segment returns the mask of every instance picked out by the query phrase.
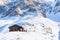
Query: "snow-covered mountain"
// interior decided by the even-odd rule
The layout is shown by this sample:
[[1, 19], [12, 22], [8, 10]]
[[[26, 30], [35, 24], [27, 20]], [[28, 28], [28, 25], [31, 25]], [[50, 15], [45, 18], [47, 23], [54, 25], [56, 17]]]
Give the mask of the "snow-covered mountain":
[[[24, 0], [16, 0], [18, 1], [14, 0], [15, 1], [10, 0], [10, 2], [0, 6], [0, 37], [1, 35], [0, 40], [27, 40], [26, 38], [27, 36], [32, 40], [39, 40], [41, 37], [41, 40], [58, 40], [59, 34], [58, 36], [60, 29], [60, 21], [59, 17], [60, 19], [60, 13], [59, 15], [60, 11], [60, 3], [59, 5], [60, 1], [54, 0], [48, 0], [50, 1], [43, 0], [41, 3], [36, 1], [33, 1], [34, 4], [29, 4], [29, 5], [25, 3], [24, 4]], [[24, 27], [25, 31], [26, 30], [28, 31], [26, 33], [22, 32], [22, 35], [21, 32], [15, 32], [17, 33], [11, 32], [10, 33], [8, 27], [13, 25], [16, 24]], [[39, 11], [42, 15], [45, 15], [43, 16], [39, 15]], [[39, 37], [36, 38], [35, 36], [34, 38], [35, 34]], [[31, 38], [33, 34], [33, 39], [31, 39]], [[31, 33], [29, 32], [35, 32], [33, 33], [29, 34]], [[20, 39], [19, 37], [20, 37], [24, 37]], [[10, 36], [11, 38], [12, 39], [9, 38]], [[17, 38], [17, 39], [14, 38], [18, 37]], [[38, 36], [41, 35], [43, 36]], [[21, 36], [19, 35], [21, 34]], [[7, 35], [4, 35], [5, 34]], [[25, 39], [24, 38], [25, 36]]]

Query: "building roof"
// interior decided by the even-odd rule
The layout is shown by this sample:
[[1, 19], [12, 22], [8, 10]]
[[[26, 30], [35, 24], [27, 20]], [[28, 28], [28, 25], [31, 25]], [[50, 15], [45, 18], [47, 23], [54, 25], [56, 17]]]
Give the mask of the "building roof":
[[8, 28], [15, 27], [23, 27], [21, 26], [20, 26], [16, 24], [11, 26]]

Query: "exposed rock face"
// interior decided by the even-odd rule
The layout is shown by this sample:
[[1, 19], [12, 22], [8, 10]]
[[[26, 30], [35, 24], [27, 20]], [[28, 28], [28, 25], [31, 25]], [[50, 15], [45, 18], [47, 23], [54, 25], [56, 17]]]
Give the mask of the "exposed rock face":
[[4, 5], [9, 3], [9, 0], [0, 0], [0, 5]]

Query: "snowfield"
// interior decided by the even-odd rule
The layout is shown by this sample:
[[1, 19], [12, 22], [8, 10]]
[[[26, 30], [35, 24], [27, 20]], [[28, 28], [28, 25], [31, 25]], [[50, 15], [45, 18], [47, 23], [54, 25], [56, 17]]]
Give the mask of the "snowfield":
[[25, 23], [25, 25], [21, 25], [25, 28], [26, 31], [27, 29], [27, 32], [7, 32], [8, 28], [7, 29], [5, 28], [7, 30], [2, 31], [0, 34], [0, 40], [58, 40], [59, 35], [57, 34], [59, 34], [59, 30], [58, 23], [51, 20], [47, 18], [36, 16], [38, 17], [33, 17], [33, 18], [28, 20], [24, 20], [23, 23]]
[[58, 37], [56, 35], [52, 36], [51, 34], [45, 34], [38, 32], [8, 32], [10, 33], [2, 34], [4, 35], [0, 34], [0, 40], [58, 40]]

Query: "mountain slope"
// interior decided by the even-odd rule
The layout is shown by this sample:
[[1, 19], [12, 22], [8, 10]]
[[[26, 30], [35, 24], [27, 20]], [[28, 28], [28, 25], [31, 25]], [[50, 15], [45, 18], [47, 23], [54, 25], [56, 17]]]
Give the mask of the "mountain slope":
[[[2, 40], [6, 39], [6, 40], [11, 40], [12, 38], [13, 40], [17, 40], [19, 38], [19, 40], [24, 40], [24, 39], [27, 40], [28, 38], [26, 39], [26, 37], [28, 37], [31, 38], [32, 36], [31, 35], [33, 35], [33, 39], [30, 40], [38, 39], [37, 40], [41, 39], [41, 40], [43, 39], [43, 40], [47, 40], [48, 39], [48, 40], [51, 40], [52, 39], [52, 40], [58, 40], [58, 37], [59, 35], [58, 34], [59, 34], [59, 27], [58, 27], [58, 23], [51, 20], [43, 17], [39, 17], [37, 16], [37, 17], [32, 17], [31, 19], [25, 20], [21, 22], [23, 27], [24, 27], [25, 30], [27, 30], [27, 32], [23, 32], [21, 33], [21, 32], [8, 32], [9, 30], [8, 30], [8, 26], [6, 26], [6, 28], [2, 31], [2, 33], [0, 33], [1, 36], [0, 38]], [[14, 34], [15, 36], [11, 36], [12, 35]], [[20, 23], [19, 21], [17, 24]], [[2, 34], [5, 33], [6, 35]], [[37, 37], [35, 36], [34, 35], [37, 35]], [[11, 24], [8, 24], [11, 25]], [[17, 35], [20, 35], [20, 36]], [[41, 35], [41, 36], [38, 36]], [[23, 24], [25, 24], [23, 25]], [[33, 32], [35, 32], [33, 33]], [[13, 24], [13, 23], [12, 23]], [[7, 31], [8, 30], [8, 31]], [[31, 34], [30, 33], [31, 33]], [[34, 34], [34, 35], [33, 35]], [[4, 35], [4, 36], [3, 36]], [[9, 35], [10, 35], [10, 36]], [[30, 35], [30, 36], [29, 36]], [[20, 38], [19, 37], [20, 37]], [[22, 38], [21, 37], [22, 37]], [[40, 37], [40, 38], [39, 38]], [[21, 39], [20, 39], [21, 38]]]

